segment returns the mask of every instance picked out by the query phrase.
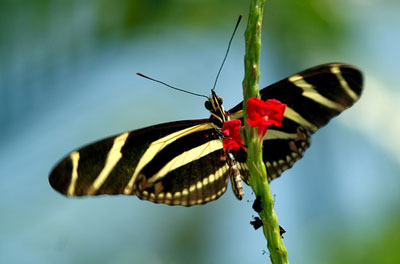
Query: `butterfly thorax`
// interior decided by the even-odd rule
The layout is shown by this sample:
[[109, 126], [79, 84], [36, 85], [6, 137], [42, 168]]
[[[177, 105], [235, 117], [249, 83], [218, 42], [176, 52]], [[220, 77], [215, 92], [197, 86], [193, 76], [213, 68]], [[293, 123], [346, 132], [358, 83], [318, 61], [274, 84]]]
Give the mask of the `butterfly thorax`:
[[212, 89], [212, 93], [211, 95], [205, 103], [205, 108], [210, 111], [211, 117], [210, 116], [210, 121], [216, 125], [216, 126], [221, 127], [225, 121], [229, 120], [227, 114], [224, 109], [222, 105], [223, 101], [221, 97], [216, 95], [216, 94]]

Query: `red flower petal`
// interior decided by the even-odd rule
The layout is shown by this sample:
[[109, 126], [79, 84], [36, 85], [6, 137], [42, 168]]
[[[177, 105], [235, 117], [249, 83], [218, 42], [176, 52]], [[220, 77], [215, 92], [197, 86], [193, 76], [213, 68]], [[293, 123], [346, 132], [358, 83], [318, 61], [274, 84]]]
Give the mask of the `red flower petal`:
[[264, 101], [258, 98], [252, 97], [247, 102], [247, 115], [248, 115], [246, 119], [250, 126], [258, 128], [258, 133], [259, 137], [263, 137], [267, 131], [269, 125], [274, 125], [278, 127], [282, 126], [282, 121], [284, 117], [284, 112], [286, 108], [286, 105], [277, 100], [273, 99], [269, 99], [264, 102]]
[[223, 134], [228, 136], [224, 138], [223, 143], [223, 148], [226, 150], [232, 150], [232, 149], [236, 151], [241, 147], [243, 147], [243, 140], [240, 135], [240, 133], [241, 121], [237, 119], [233, 120], [230, 120], [225, 122], [223, 125], [221, 130]]

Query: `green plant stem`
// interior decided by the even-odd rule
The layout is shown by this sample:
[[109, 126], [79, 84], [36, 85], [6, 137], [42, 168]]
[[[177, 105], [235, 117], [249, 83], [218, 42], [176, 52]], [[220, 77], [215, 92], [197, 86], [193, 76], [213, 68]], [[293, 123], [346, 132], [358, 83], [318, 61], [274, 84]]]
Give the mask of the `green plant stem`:
[[[282, 263], [289, 263], [287, 259], [287, 253], [280, 232], [279, 224], [274, 209], [274, 201], [270, 191], [265, 165], [262, 158], [262, 140], [257, 137], [257, 129], [250, 127], [246, 121], [245, 121], [244, 137], [247, 148], [247, 164], [249, 168], [250, 174], [249, 182], [256, 196], [261, 197], [263, 209], [259, 214], [263, 223], [263, 231], [267, 241], [267, 246], [270, 253], [270, 259], [273, 264]], [[261, 35], [263, 8], [266, 0], [250, 0], [250, 8], [247, 28], [245, 32], [246, 49], [245, 56], [245, 76], [243, 82], [243, 89], [244, 99], [243, 104], [244, 114], [244, 121], [246, 118], [246, 108], [247, 100], [251, 97], [260, 97], [259, 93], [258, 84], [260, 75], [259, 70], [259, 59], [261, 44]]]

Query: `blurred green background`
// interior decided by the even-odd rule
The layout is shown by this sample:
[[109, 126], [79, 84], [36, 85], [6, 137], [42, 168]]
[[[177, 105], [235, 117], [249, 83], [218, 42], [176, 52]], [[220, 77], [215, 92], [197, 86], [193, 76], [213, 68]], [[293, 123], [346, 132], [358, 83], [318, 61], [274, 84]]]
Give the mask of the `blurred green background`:
[[[134, 75], [140, 72], [197, 93], [209, 94], [236, 20], [241, 12], [244, 16], [216, 89], [227, 110], [242, 100], [241, 82], [243, 77], [244, 34], [249, 1], [200, 1], [178, 0], [96, 1], [60, 0], [12, 1], [0, 0], [0, 263], [269, 263], [265, 242], [261, 230], [254, 231], [249, 222], [254, 214], [251, 208], [252, 192], [247, 187], [244, 201], [238, 202], [230, 190], [218, 200], [206, 205], [188, 208], [158, 205], [132, 197], [105, 197], [69, 199], [57, 194], [48, 184], [48, 173], [55, 163], [74, 148], [113, 134], [167, 121], [209, 117], [200, 98], [177, 92]], [[264, 16], [260, 87], [265, 86], [306, 68], [328, 62], [344, 62], [356, 65], [365, 73], [365, 89], [360, 102], [318, 132], [304, 158], [271, 185], [272, 191], [276, 196], [275, 208], [281, 225], [286, 229], [285, 242], [291, 263], [400, 263], [400, 87], [400, 1], [350, 0], [281, 0], [267, 2]]]

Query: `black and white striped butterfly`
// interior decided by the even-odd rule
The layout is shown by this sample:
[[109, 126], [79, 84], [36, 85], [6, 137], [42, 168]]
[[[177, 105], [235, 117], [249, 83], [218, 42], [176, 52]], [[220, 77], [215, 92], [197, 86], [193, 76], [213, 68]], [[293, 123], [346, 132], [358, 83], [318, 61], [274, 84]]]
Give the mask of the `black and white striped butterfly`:
[[[206, 102], [206, 107], [212, 115], [208, 119], [180, 121], [157, 125], [116, 135], [91, 144], [71, 153], [55, 166], [50, 175], [49, 180], [52, 187], [63, 194], [71, 196], [110, 194], [135, 195], [141, 199], [163, 204], [188, 206], [207, 203], [220, 197], [226, 190], [229, 177], [232, 177], [233, 189], [239, 200], [243, 194], [240, 177], [246, 182], [249, 175], [246, 163], [246, 152], [242, 148], [237, 151], [227, 151], [223, 150], [221, 127], [226, 120], [243, 119], [242, 102], [227, 112], [222, 108], [222, 99], [213, 92]], [[264, 138], [263, 159], [266, 165], [269, 180], [276, 178], [300, 159], [310, 144], [310, 136], [331, 119], [355, 103], [361, 95], [363, 81], [361, 72], [353, 66], [339, 63], [331, 63], [318, 66], [301, 72], [265, 88], [260, 91], [262, 100], [276, 99], [287, 105], [281, 128], [270, 127]]]

